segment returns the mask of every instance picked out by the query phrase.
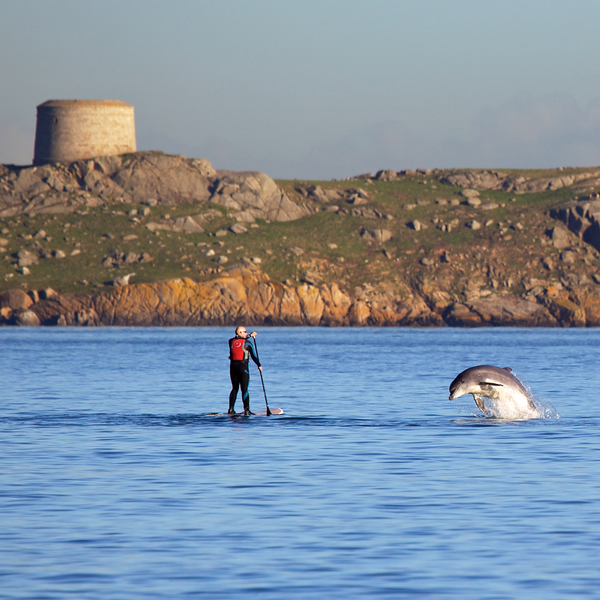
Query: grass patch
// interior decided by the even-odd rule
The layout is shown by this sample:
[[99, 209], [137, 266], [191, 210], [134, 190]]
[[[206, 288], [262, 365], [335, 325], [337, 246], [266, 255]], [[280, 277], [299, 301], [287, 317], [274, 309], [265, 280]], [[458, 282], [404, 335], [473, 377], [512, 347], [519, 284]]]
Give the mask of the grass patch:
[[[400, 281], [416, 277], [443, 280], [487, 272], [491, 266], [497, 275], [485, 276], [487, 281], [515, 278], [517, 272], [549, 278], [558, 276], [540, 265], [544, 256], [558, 257], [558, 250], [540, 243], [546, 228], [553, 225], [546, 211], [578, 196], [575, 187], [518, 195], [500, 191], [482, 191], [479, 196], [483, 203], [496, 203], [499, 207], [489, 210], [449, 204], [454, 199], [464, 201], [459, 188], [443, 184], [432, 175], [414, 175], [390, 182], [342, 181], [280, 181], [276, 182], [293, 198], [320, 209], [309, 217], [289, 222], [259, 221], [244, 234], [216, 236], [216, 232], [236, 223], [233, 217], [223, 206], [184, 204], [152, 207], [148, 215], [146, 206], [112, 203], [71, 214], [25, 216], [0, 219], [0, 237], [8, 240], [0, 257], [0, 291], [16, 287], [29, 290], [52, 288], [60, 292], [90, 291], [104, 286], [120, 275], [134, 271], [132, 282], [151, 282], [186, 276], [199, 280], [215, 277], [223, 268], [252, 259], [260, 259], [260, 267], [275, 281], [335, 283], [349, 290], [365, 284]], [[304, 198], [296, 189], [313, 185], [339, 190], [360, 188], [368, 192], [369, 202], [362, 207], [393, 215], [393, 219], [340, 215], [324, 210], [325, 206]], [[205, 232], [189, 234], [170, 231], [151, 232], [145, 225], [150, 222], [165, 223], [176, 218], [199, 214], [212, 209], [211, 217], [203, 224]], [[130, 253], [151, 255], [152, 261], [125, 265], [120, 268], [102, 266], [107, 256]], [[503, 174], [551, 177], [583, 172], [587, 169], [535, 170], [502, 169]], [[46, 255], [24, 275], [16, 265], [15, 254], [20, 250]], [[365, 240], [359, 233], [364, 229], [389, 229], [393, 238], [383, 243]], [[591, 253], [584, 267], [591, 272], [600, 266], [597, 253]], [[427, 226], [419, 232], [409, 226], [416, 220]], [[439, 257], [445, 252], [451, 257], [449, 264], [440, 264]], [[483, 225], [479, 230], [465, 226], [474, 219]], [[347, 209], [353, 208], [342, 199], [335, 204]], [[433, 258], [436, 265], [423, 264], [423, 258]], [[451, 232], [442, 231], [441, 226], [452, 223]], [[217, 263], [218, 256], [227, 257], [227, 262]], [[58, 252], [65, 253], [65, 258], [52, 257]]]

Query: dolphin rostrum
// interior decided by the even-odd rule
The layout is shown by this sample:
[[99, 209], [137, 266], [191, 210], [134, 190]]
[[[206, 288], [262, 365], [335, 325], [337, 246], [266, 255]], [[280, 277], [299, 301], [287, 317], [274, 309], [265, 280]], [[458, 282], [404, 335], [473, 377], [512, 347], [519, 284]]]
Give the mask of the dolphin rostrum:
[[[478, 408], [487, 416], [499, 416], [503, 418], [511, 418], [537, 415], [538, 411], [529, 394], [521, 383], [512, 373], [510, 367], [500, 368], [488, 365], [480, 365], [468, 369], [460, 373], [449, 386], [450, 394], [449, 401], [467, 394], [472, 395]], [[492, 411], [485, 404], [483, 398], [490, 399], [497, 410]]]

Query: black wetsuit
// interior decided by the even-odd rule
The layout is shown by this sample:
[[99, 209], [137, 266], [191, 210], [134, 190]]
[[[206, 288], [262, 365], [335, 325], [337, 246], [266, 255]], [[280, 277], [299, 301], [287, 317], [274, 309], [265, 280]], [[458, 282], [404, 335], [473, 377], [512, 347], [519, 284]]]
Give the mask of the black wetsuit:
[[249, 379], [249, 370], [248, 366], [250, 356], [259, 368], [260, 363], [254, 351], [252, 344], [247, 340], [243, 346], [243, 360], [233, 360], [232, 355], [232, 344], [234, 340], [244, 338], [233, 338], [229, 340], [230, 356], [230, 376], [232, 385], [232, 389], [229, 398], [229, 413], [233, 413], [239, 387], [241, 387], [244, 410], [250, 412], [250, 405], [248, 389]]

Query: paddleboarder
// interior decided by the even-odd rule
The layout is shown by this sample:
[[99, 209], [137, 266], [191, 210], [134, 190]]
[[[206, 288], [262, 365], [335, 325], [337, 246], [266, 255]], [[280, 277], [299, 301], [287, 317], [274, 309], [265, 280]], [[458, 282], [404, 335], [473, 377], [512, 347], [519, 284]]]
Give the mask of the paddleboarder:
[[235, 330], [235, 337], [229, 340], [230, 378], [231, 378], [232, 388], [229, 398], [229, 405], [228, 414], [235, 414], [234, 408], [239, 388], [241, 387], [244, 415], [251, 415], [248, 389], [249, 379], [249, 357], [255, 362], [262, 373], [262, 367], [253, 347], [248, 338], [256, 336], [256, 332], [247, 333], [246, 328], [242, 326], [238, 326]]

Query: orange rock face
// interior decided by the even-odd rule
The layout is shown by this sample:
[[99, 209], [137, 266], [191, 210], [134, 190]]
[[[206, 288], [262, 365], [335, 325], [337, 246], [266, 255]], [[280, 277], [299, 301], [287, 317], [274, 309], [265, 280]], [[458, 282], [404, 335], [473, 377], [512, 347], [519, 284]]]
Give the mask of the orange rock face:
[[[4, 297], [0, 322], [22, 325], [36, 324], [35, 316], [41, 325], [118, 326], [229, 326], [241, 323], [248, 325], [313, 326], [447, 326], [466, 327], [499, 326], [535, 327], [544, 326], [600, 326], [600, 296], [590, 292], [570, 296], [564, 291], [549, 289], [539, 301], [533, 301], [510, 295], [488, 297], [466, 302], [451, 301], [449, 296], [440, 304], [431, 301], [432, 293], [423, 295], [407, 288], [400, 292], [386, 289], [363, 292], [354, 298], [334, 284], [317, 286], [306, 284], [294, 286], [272, 281], [256, 266], [247, 267], [235, 266], [212, 281], [197, 282], [189, 278], [176, 279], [157, 283], [127, 285], [94, 294], [64, 294], [33, 302], [25, 292], [7, 293]], [[28, 318], [16, 317], [26, 310]]]

